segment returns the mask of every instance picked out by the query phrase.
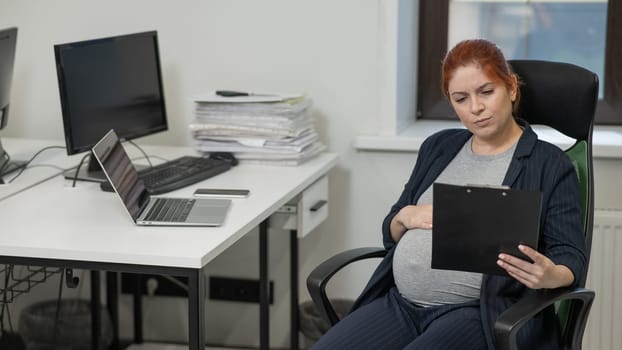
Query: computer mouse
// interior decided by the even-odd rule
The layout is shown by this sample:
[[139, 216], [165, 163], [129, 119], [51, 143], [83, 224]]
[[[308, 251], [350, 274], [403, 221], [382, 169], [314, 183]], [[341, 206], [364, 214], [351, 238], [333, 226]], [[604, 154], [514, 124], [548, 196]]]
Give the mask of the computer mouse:
[[209, 159], [223, 160], [231, 163], [232, 166], [236, 166], [238, 163], [238, 161], [232, 153], [228, 152], [213, 152], [209, 154]]

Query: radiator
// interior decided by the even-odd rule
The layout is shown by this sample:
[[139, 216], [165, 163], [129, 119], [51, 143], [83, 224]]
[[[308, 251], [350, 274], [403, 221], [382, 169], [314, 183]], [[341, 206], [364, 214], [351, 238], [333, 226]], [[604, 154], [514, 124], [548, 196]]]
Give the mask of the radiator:
[[594, 225], [591, 253], [586, 287], [595, 291], [596, 295], [589, 317], [583, 341], [583, 349], [590, 350], [613, 350], [622, 349], [622, 210], [595, 210]]

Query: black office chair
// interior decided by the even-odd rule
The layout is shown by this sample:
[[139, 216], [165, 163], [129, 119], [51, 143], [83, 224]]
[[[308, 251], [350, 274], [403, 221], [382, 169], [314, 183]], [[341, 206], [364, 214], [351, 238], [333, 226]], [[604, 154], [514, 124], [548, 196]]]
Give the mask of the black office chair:
[[[591, 246], [594, 208], [593, 188], [592, 135], [594, 115], [598, 92], [598, 77], [592, 72], [571, 64], [555, 62], [530, 60], [514, 60], [509, 62], [522, 81], [520, 88], [522, 97], [519, 107], [519, 116], [533, 125], [539, 124], [548, 126], [574, 139], [576, 143], [566, 151], [575, 166], [581, 187], [583, 203], [583, 219], [588, 259]], [[553, 290], [545, 290], [520, 300], [500, 315], [495, 324], [496, 348], [504, 350], [517, 350], [516, 337], [519, 330], [530, 318], [551, 305], [555, 305], [562, 330], [561, 349], [580, 349], [589, 312], [595, 295], [593, 291], [584, 288], [587, 276], [581, 276], [578, 288], [561, 288]], [[313, 301], [323, 318], [333, 326], [340, 319], [331, 304], [326, 292], [327, 282], [342, 268], [356, 261], [372, 258], [383, 258], [386, 254], [385, 248], [357, 248], [340, 253], [323, 262], [311, 272], [307, 280], [307, 286]]]

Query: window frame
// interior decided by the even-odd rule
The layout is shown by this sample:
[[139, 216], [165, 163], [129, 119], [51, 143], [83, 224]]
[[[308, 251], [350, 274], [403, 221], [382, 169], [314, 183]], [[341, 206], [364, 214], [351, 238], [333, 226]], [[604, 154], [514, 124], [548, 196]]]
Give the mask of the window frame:
[[[446, 99], [442, 94], [440, 84], [440, 63], [447, 49], [449, 17], [449, 0], [420, 0], [418, 65], [417, 102], [417, 118], [425, 120], [455, 120], [455, 113]], [[618, 62], [622, 62], [622, 21], [615, 20], [622, 17], [622, 0], [609, 0], [607, 7], [606, 42], [604, 75], [609, 78], [599, 82], [603, 85], [604, 91], [603, 98], [598, 101], [596, 109], [595, 124], [600, 125], [622, 125], [622, 67]]]

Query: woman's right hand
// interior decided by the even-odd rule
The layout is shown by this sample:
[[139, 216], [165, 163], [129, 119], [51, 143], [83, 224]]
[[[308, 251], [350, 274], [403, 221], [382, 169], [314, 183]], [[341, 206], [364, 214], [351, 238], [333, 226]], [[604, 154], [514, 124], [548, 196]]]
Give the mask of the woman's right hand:
[[402, 208], [394, 217], [391, 223], [391, 235], [396, 243], [406, 231], [413, 229], [432, 229], [432, 205], [428, 204], [423, 204], [421, 205], [409, 205]]

